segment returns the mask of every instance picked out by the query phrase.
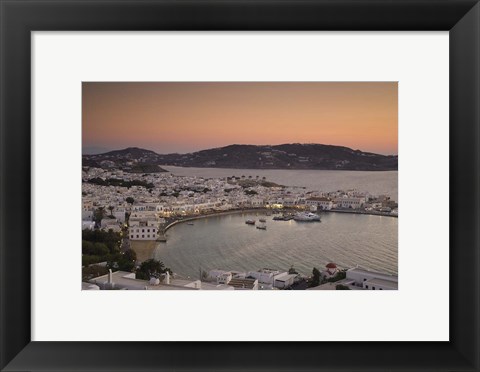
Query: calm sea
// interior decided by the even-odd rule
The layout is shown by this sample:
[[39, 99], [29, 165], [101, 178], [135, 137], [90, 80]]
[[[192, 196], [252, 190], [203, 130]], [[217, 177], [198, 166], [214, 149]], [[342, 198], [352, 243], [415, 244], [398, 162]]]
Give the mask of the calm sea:
[[267, 216], [267, 231], [245, 224], [245, 219], [252, 218], [257, 220], [265, 214], [239, 213], [195, 220], [193, 226], [185, 223], [178, 224], [167, 231], [167, 243], [157, 243], [155, 258], [161, 260], [175, 272], [186, 277], [199, 277], [199, 269], [208, 271], [212, 269], [239, 270], [254, 270], [264, 267], [287, 270], [293, 265], [301, 274], [310, 274], [313, 267], [323, 268], [329, 262], [334, 262], [342, 267], [353, 267], [357, 265], [364, 268], [394, 274], [398, 273], [398, 218], [389, 217], [333, 213], [321, 213], [322, 223], [304, 223], [293, 221], [273, 221], [271, 216]]
[[218, 178], [234, 176], [242, 177], [242, 175], [256, 177], [265, 177], [269, 181], [288, 186], [292, 186], [305, 187], [309, 190], [328, 191], [344, 190], [355, 189], [359, 191], [366, 191], [377, 195], [384, 194], [389, 196], [395, 200], [398, 200], [398, 171], [377, 172], [355, 171], [302, 170], [272, 170], [205, 168], [189, 168], [169, 166], [161, 166], [173, 174], [180, 176], [193, 176], [209, 178]]
[[[155, 258], [161, 260], [175, 272], [185, 277], [198, 278], [200, 270], [222, 269], [248, 271], [266, 267], [282, 270], [288, 270], [292, 264], [301, 274], [310, 274], [314, 266], [323, 269], [328, 262], [333, 262], [342, 267], [353, 267], [357, 265], [364, 268], [394, 274], [398, 274], [398, 219], [391, 217], [330, 213], [323, 213], [321, 223], [300, 223], [293, 221], [273, 221], [271, 216], [267, 216], [267, 230], [260, 230], [245, 224], [245, 219], [252, 218], [257, 220], [265, 214], [239, 213], [196, 220], [193, 225], [179, 224], [167, 230], [167, 243], [157, 243]], [[397, 200], [398, 191], [397, 172], [368, 172], [301, 170], [246, 170], [203, 168], [185, 168], [168, 166], [164, 167], [176, 175], [215, 178], [230, 176], [259, 176], [283, 185], [305, 187], [310, 190], [332, 191], [342, 189], [355, 189], [376, 194], [386, 194]]]

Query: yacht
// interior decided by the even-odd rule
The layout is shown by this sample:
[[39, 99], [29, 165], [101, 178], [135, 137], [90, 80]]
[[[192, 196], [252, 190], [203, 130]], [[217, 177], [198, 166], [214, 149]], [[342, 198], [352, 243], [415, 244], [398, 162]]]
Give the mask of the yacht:
[[296, 214], [293, 219], [296, 221], [303, 222], [312, 222], [316, 221], [320, 222], [320, 216], [319, 216], [316, 214], [309, 212], [302, 212]]
[[248, 219], [244, 222], [248, 225], [255, 225], [256, 221], [251, 219]]

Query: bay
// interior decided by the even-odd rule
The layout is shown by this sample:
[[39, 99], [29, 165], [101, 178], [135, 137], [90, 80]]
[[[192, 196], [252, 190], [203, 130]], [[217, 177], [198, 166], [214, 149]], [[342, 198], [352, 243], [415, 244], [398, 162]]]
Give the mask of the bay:
[[249, 271], [267, 267], [286, 271], [293, 265], [300, 274], [309, 275], [314, 267], [323, 269], [328, 262], [335, 262], [339, 267], [348, 268], [357, 266], [372, 270], [393, 274], [398, 274], [398, 219], [393, 217], [347, 214], [330, 212], [321, 214], [322, 222], [303, 223], [294, 221], [273, 221], [271, 216], [267, 216], [267, 230], [261, 230], [245, 224], [245, 220], [250, 218], [258, 220], [265, 213], [241, 213], [209, 217], [195, 220], [193, 225], [181, 223], [167, 230], [167, 243], [158, 243], [154, 254], [156, 259], [161, 260], [176, 273], [183, 277], [198, 278], [200, 270], [208, 271], [214, 269]]

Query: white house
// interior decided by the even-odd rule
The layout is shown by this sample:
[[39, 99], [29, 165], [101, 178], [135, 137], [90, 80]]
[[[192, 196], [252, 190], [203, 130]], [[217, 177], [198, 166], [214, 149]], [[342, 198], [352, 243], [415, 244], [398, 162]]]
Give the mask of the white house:
[[95, 226], [95, 222], [93, 221], [82, 221], [82, 230], [88, 229], [89, 230], [93, 230]]
[[316, 210], [331, 210], [333, 207], [333, 202], [331, 199], [323, 197], [313, 197], [306, 199], [305, 204], [308, 206], [312, 207], [316, 207]]
[[297, 275], [298, 274], [288, 274], [287, 272], [283, 272], [285, 273], [282, 273], [277, 276], [275, 276], [273, 286], [277, 288], [287, 288], [291, 286], [294, 282], [294, 280]]
[[233, 276], [231, 272], [226, 272], [222, 274], [221, 273], [218, 277], [217, 275], [217, 284], [227, 284], [232, 280]]
[[266, 268], [264, 268], [257, 271], [252, 271], [248, 272], [248, 277], [250, 277], [254, 278], [258, 280], [258, 282], [266, 284], [272, 284], [274, 276], [278, 275], [281, 273], [277, 270], [270, 269]]
[[362, 269], [358, 268], [352, 268], [346, 271], [346, 279], [354, 280], [354, 285], [361, 288], [368, 290], [394, 290], [398, 289], [398, 276], [375, 272]]
[[115, 230], [118, 226], [118, 222], [117, 219], [107, 218], [103, 218], [101, 221], [101, 228], [106, 230], [113, 229]]
[[232, 278], [228, 284], [228, 286], [232, 286], [236, 290], [258, 290], [258, 280], [254, 279], [244, 278]]
[[326, 268], [323, 272], [322, 270], [321, 276], [326, 279], [330, 278], [336, 275], [338, 272], [339, 271], [335, 263], [328, 263], [326, 266]]
[[212, 269], [214, 270], [210, 270], [208, 274], [208, 278], [216, 280], [218, 276], [226, 272], [226, 271], [218, 269]]
[[129, 228], [129, 236], [130, 240], [156, 240], [158, 236], [158, 228], [156, 225], [155, 221], [133, 221]]
[[82, 220], [90, 220], [90, 222], [93, 218], [94, 212], [93, 210], [84, 210], [86, 209], [82, 210]]
[[357, 209], [361, 208], [364, 204], [366, 199], [362, 198], [340, 198], [336, 200], [336, 203], [338, 208], [352, 209]]

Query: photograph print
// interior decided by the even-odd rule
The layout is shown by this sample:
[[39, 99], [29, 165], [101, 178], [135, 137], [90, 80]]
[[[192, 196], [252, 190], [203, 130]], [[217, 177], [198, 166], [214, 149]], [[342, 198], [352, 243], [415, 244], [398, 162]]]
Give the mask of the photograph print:
[[82, 290], [398, 290], [398, 82], [82, 82], [82, 243], [81, 248]]

